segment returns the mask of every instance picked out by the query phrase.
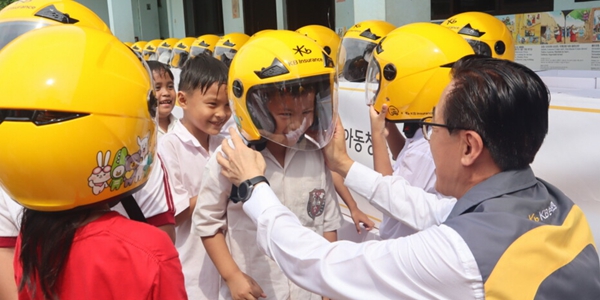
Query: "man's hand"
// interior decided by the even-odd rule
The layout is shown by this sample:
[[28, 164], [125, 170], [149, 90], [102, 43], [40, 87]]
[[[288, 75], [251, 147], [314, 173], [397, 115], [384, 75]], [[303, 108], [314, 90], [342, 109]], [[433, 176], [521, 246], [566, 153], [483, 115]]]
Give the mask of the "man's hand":
[[350, 168], [354, 162], [347, 153], [345, 141], [345, 133], [340, 119], [338, 116], [335, 129], [332, 140], [321, 150], [324, 155], [325, 161], [329, 169], [345, 177]]
[[369, 107], [370, 118], [371, 128], [371, 133], [373, 136], [376, 135], [384, 138], [388, 136], [388, 132], [386, 129], [386, 121], [385, 117], [387, 113], [388, 109], [387, 104], [383, 104], [381, 108], [381, 112], [377, 112], [371, 104]]
[[217, 153], [217, 162], [222, 166], [221, 174], [229, 179], [228, 180], [238, 187], [241, 182], [257, 176], [264, 176], [266, 165], [264, 158], [260, 153], [246, 146], [242, 139], [234, 128], [229, 128], [230, 133], [234, 148], [229, 145], [228, 140], [224, 140], [222, 143], [222, 150], [225, 155], [224, 157], [221, 153]]
[[259, 298], [266, 298], [266, 295], [263, 291], [261, 287], [257, 284], [255, 280], [243, 272], [239, 272], [227, 280], [226, 281], [227, 284], [233, 299], [236, 300], [255, 300]]

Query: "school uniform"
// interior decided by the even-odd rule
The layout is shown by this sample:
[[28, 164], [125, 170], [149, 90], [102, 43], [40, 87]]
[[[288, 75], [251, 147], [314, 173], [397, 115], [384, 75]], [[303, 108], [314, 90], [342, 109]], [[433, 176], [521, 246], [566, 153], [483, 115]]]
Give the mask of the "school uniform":
[[[162, 138], [159, 147], [159, 152], [168, 170], [170, 176], [176, 215], [189, 208], [190, 204], [189, 200], [198, 194], [206, 162], [215, 150], [221, 143], [223, 137], [219, 135], [209, 137], [209, 150], [204, 149], [196, 138], [185, 128], [181, 122], [177, 121], [173, 129]], [[189, 299], [208, 299], [213, 300], [218, 298], [220, 276], [216, 268], [207, 254], [200, 238], [192, 234], [192, 222], [190, 218], [176, 225], [176, 245], [183, 268], [187, 291]], [[200, 195], [197, 199], [197, 206], [205, 200]]]
[[165, 131], [159, 126], [157, 126], [158, 132], [158, 138], [159, 142], [160, 140], [165, 134], [173, 129], [178, 119], [176, 118], [174, 114], [171, 113], [169, 116], [169, 122], [170, 122], [167, 128], [167, 131]]
[[[321, 296], [302, 289], [286, 278], [275, 262], [264, 255], [256, 241], [256, 227], [242, 210], [242, 203], [234, 203], [228, 199], [232, 185], [224, 176], [220, 175], [221, 168], [213, 155], [207, 164], [199, 195], [199, 200], [194, 213], [193, 220], [196, 232], [201, 236], [214, 236], [219, 230], [223, 231], [232, 257], [241, 270], [256, 281], [270, 299], [321, 299]], [[301, 151], [287, 149], [283, 168], [267, 148], [262, 153], [266, 162], [266, 170], [265, 175], [282, 204], [289, 208], [301, 221], [303, 227], [321, 236], [325, 232], [337, 230], [342, 226], [343, 221], [329, 170], [325, 166], [324, 159], [320, 151]], [[223, 281], [219, 299], [232, 299], [228, 287]], [[328, 242], [321, 237], [324, 242]]]
[[[187, 299], [178, 255], [168, 235], [155, 227], [140, 222], [130, 221], [116, 212], [108, 212], [97, 219], [77, 229], [75, 233], [70, 251], [58, 282], [58, 297], [63, 300], [76, 299]], [[15, 253], [15, 280], [20, 283], [22, 276], [22, 267], [19, 259], [21, 240], [19, 236]], [[26, 287], [19, 292], [20, 299], [43, 299], [39, 284], [34, 298]]]
[[11, 199], [9, 195], [0, 187], [0, 248], [14, 248], [19, 231], [22, 212], [23, 209], [21, 205]]

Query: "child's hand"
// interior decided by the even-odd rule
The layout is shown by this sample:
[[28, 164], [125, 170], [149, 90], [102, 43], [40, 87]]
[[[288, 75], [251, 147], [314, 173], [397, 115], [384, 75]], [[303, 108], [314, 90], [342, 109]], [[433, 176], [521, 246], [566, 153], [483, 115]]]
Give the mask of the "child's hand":
[[360, 210], [360, 209], [356, 208], [351, 211], [351, 216], [356, 228], [358, 233], [360, 234], [361, 232], [361, 225], [368, 231], [372, 230], [374, 226], [374, 222], [364, 213]]
[[231, 276], [226, 282], [232, 296], [232, 299], [237, 300], [254, 300], [260, 298], [266, 298], [266, 295], [263, 291], [261, 287], [257, 284], [255, 280], [243, 272], [240, 272], [236, 274]]
[[381, 112], [377, 112], [372, 105], [369, 107], [371, 127], [371, 131], [372, 135], [377, 135], [385, 138], [388, 134], [386, 127], [386, 122], [385, 117], [387, 113], [388, 109], [387, 104], [383, 104], [381, 108]]

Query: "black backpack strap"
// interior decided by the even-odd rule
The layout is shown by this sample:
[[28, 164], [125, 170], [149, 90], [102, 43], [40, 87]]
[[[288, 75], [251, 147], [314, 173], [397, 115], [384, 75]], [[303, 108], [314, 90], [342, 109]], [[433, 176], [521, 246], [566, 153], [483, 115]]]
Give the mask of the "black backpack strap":
[[147, 223], [147, 221], [141, 210], [141, 209], [136, 201], [132, 195], [129, 195], [121, 200], [121, 202], [127, 213], [130, 219], [133, 220], [142, 222]]

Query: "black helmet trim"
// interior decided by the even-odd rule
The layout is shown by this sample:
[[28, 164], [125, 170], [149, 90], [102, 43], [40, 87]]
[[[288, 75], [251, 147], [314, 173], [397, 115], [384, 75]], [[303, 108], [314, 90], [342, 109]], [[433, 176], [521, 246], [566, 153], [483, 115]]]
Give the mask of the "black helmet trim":
[[37, 125], [45, 125], [63, 122], [66, 121], [82, 117], [89, 115], [90, 114], [85, 113], [65, 112], [61, 111], [41, 110], [30, 110], [0, 109], [0, 124], [5, 121], [22, 122], [31, 122]]
[[276, 58], [274, 58], [274, 59], [270, 66], [269, 66], [265, 68], [264, 67], [259, 71], [254, 71], [255, 74], [261, 79], [263, 79], [281, 75], [289, 73], [289, 71], [283, 64], [283, 63]]
[[228, 40], [226, 40], [223, 44], [224, 46], [233, 47], [237, 44], [232, 43]]
[[371, 32], [370, 28], [368, 28], [359, 35], [362, 37], [364, 37], [373, 40], [377, 40], [382, 37]]
[[40, 17], [46, 18], [52, 20], [65, 24], [74, 24], [78, 22], [79, 22], [79, 20], [74, 18], [71, 18], [68, 14], [60, 12], [54, 5], [50, 5], [46, 7], [45, 7], [36, 13], [35, 16]]
[[211, 46], [204, 41], [201, 41], [199, 44], [200, 46], [204, 47], [208, 47]]
[[480, 37], [484, 35], [486, 33], [481, 31], [480, 31], [471, 27], [470, 23], [469, 23], [460, 29], [458, 33], [464, 35], [475, 37]]

